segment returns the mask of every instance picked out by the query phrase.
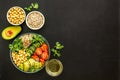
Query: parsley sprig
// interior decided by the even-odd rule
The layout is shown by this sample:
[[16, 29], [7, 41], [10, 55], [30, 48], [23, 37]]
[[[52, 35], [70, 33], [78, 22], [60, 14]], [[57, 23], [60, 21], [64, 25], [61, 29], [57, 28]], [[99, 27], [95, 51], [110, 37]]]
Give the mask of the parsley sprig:
[[60, 57], [61, 55], [61, 51], [64, 47], [60, 42], [56, 42], [55, 46], [51, 49], [52, 52], [54, 56], [56, 56]]
[[38, 9], [39, 7], [39, 5], [36, 1], [35, 3], [31, 3], [31, 5], [27, 7], [23, 8], [27, 11], [31, 11], [33, 9]]

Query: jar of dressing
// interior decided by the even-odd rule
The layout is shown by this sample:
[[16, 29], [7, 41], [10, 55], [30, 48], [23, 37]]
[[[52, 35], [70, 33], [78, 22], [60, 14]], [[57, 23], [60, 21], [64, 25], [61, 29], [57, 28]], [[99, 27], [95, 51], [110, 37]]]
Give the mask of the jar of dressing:
[[47, 63], [46, 61], [46, 65], [45, 69], [47, 73], [51, 76], [55, 77], [61, 74], [63, 70], [63, 66], [60, 60], [56, 59], [53, 59], [49, 60]]

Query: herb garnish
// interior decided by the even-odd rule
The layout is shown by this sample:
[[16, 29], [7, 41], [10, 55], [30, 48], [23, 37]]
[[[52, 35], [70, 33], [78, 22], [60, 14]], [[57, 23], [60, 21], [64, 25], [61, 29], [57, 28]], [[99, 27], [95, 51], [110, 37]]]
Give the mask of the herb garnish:
[[39, 7], [38, 3], [36, 1], [35, 3], [31, 3], [31, 5], [27, 7], [23, 8], [27, 11], [31, 11], [33, 9], [38, 9]]
[[60, 42], [56, 42], [55, 46], [50, 50], [52, 51], [54, 56], [58, 56], [59, 58], [61, 55], [61, 51], [64, 47]]

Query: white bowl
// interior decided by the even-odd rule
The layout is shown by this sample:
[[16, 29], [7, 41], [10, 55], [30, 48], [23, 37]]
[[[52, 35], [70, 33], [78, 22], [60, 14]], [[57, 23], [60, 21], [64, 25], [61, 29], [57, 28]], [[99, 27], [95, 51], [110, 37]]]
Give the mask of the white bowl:
[[[24, 22], [26, 17], [26, 13], [25, 13], [24, 9], [18, 6], [13, 6], [15, 7], [12, 7], [8, 10], [7, 15], [7, 19], [10, 24], [15, 25], [20, 25]], [[12, 13], [10, 13], [15, 11], [11, 11], [11, 12], [9, 11], [14, 9], [15, 10], [16, 7], [18, 11], [18, 7], [22, 12], [21, 14], [23, 14], [23, 18], [22, 16], [23, 19], [20, 18], [20, 16], [18, 17], [19, 16], [15, 17], [15, 15], [12, 15]], [[21, 23], [16, 23], [12, 22], [9, 18], [11, 14], [12, 16], [11, 19], [15, 21], [16, 20], [20, 20], [21, 19], [21, 21], [18, 21]], [[18, 13], [15, 14], [18, 15]], [[16, 17], [18, 19], [15, 19]]]
[[33, 30], [37, 30], [43, 27], [43, 26], [45, 22], [45, 18], [43, 14], [41, 12], [37, 11], [31, 11], [31, 13], [30, 11], [26, 17], [26, 23], [29, 28]]

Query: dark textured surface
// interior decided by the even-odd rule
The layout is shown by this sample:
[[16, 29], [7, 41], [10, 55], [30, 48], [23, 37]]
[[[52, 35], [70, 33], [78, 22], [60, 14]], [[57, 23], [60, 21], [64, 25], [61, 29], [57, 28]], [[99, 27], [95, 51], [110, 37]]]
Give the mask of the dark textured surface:
[[63, 73], [59, 76], [55, 78], [50, 77], [45, 71], [45, 69], [44, 69], [37, 73], [33, 74], [25, 74], [17, 70], [13, 65], [10, 60], [9, 53], [8, 44], [12, 42], [14, 40], [7, 41], [3, 40], [0, 36], [0, 44], [1, 42], [0, 49], [0, 80], [117, 80], [118, 78], [118, 13], [119, 8], [117, 0], [10, 0], [8, 1], [4, 0], [0, 0], [0, 33], [5, 27], [11, 25], [7, 22], [6, 17], [6, 13], [9, 8], [16, 5], [23, 7], [27, 6], [28, 5], [32, 2], [39, 2], [40, 6], [39, 11], [41, 11], [45, 16], [46, 20], [45, 24], [43, 28], [37, 31], [33, 31], [27, 28], [25, 23], [22, 25], [23, 29], [21, 33], [20, 34], [28, 32], [34, 32], [38, 33], [42, 35], [47, 39], [51, 46], [53, 46], [56, 41], [59, 41], [65, 45], [65, 47], [63, 51], [62, 56], [60, 59], [63, 63], [64, 67], [64, 69]]

